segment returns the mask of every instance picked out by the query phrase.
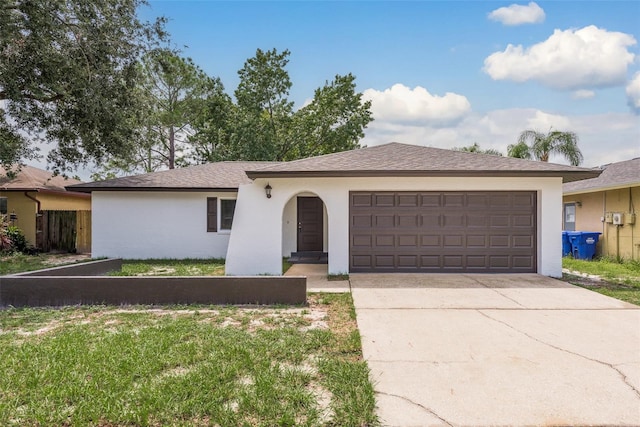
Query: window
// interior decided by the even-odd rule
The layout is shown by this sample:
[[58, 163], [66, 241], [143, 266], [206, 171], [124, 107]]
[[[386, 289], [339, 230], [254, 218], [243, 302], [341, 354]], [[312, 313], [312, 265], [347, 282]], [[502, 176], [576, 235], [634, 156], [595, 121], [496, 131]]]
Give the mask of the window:
[[6, 215], [8, 212], [8, 198], [6, 197], [0, 197], [0, 215]]
[[[221, 199], [219, 210], [218, 207], [218, 197], [209, 197], [207, 200], [207, 232], [215, 232], [225, 230], [231, 230], [235, 208], [236, 200], [226, 199]], [[220, 215], [219, 228], [218, 230], [218, 211]]]
[[231, 230], [236, 203], [236, 200], [223, 199], [220, 202], [221, 217], [220, 222], [220, 230]]

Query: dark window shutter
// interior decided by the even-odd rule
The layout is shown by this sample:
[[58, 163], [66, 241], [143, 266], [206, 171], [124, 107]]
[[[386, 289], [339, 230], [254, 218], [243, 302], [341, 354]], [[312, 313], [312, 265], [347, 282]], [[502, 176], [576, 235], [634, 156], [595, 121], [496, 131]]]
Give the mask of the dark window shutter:
[[217, 232], [217, 197], [208, 197], [207, 200], [207, 232]]

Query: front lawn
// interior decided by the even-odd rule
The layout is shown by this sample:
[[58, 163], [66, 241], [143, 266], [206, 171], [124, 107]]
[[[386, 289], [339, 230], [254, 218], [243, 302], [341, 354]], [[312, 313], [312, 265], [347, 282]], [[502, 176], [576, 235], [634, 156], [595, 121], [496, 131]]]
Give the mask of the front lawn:
[[569, 282], [606, 295], [638, 305], [640, 305], [640, 262], [636, 261], [630, 261], [618, 262], [606, 259], [593, 260], [591, 261], [574, 259], [566, 256], [563, 260], [563, 268], [570, 271], [563, 274], [563, 279]]
[[309, 307], [285, 308], [189, 307], [113, 307], [93, 306], [58, 309], [7, 309], [0, 313], [0, 425], [128, 426], [132, 425], [209, 426], [265, 426], [376, 425], [374, 393], [362, 355], [351, 294], [312, 294]]
[[224, 259], [183, 259], [179, 260], [171, 259], [162, 259], [158, 260], [124, 260], [121, 271], [109, 273], [113, 276], [220, 276], [224, 275], [225, 262]]
[[11, 254], [0, 254], [0, 275], [5, 275], [54, 267], [61, 265], [73, 264], [77, 262], [81, 262], [90, 260], [89, 255], [71, 254], [67, 253], [55, 254], [48, 254], [27, 255], [19, 253]]

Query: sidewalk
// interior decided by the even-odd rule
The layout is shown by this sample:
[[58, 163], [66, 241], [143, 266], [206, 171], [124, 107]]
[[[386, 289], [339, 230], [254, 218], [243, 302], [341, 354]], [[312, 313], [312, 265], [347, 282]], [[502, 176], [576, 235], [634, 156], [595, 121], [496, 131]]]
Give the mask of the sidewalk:
[[328, 281], [327, 268], [328, 268], [326, 264], [295, 264], [283, 275], [288, 276], [307, 276], [307, 292], [320, 292], [341, 293], [350, 292], [350, 284], [348, 280], [332, 281]]

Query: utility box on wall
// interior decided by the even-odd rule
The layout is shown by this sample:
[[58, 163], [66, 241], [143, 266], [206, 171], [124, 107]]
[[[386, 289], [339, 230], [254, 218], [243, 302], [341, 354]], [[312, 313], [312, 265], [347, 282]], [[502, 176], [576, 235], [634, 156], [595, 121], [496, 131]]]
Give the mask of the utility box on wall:
[[612, 223], [615, 225], [623, 225], [624, 223], [624, 214], [619, 212], [614, 212], [616, 213], [612, 213]]
[[632, 225], [636, 224], [635, 223], [636, 218], [636, 214], [634, 213], [627, 213], [625, 216], [625, 224]]

